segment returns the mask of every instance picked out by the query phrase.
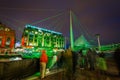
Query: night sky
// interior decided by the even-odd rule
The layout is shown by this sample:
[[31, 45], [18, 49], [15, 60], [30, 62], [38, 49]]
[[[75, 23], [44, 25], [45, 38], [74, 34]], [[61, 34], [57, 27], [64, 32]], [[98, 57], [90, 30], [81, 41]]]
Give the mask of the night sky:
[[[76, 26], [76, 27], [73, 26], [75, 39], [80, 36], [79, 32], [85, 32], [80, 30], [84, 29], [83, 30], [94, 38], [95, 38], [94, 34], [100, 34], [100, 38], [101, 44], [106, 44], [119, 43], [120, 41], [120, 0], [0, 0], [0, 21], [13, 29], [16, 30], [16, 36], [17, 40], [20, 40], [25, 25], [28, 24], [34, 24], [32, 25], [38, 26], [56, 31], [61, 32], [62, 32], [64, 36], [69, 37], [69, 12], [71, 9], [74, 14], [75, 22], [75, 23], [72, 25], [80, 23], [80, 26]], [[63, 14], [57, 17], [53, 17], [53, 16], [61, 14]], [[80, 22], [77, 23], [77, 20], [78, 21]], [[40, 21], [43, 20], [43, 22]], [[80, 28], [81, 26], [82, 28], [82, 29]]]

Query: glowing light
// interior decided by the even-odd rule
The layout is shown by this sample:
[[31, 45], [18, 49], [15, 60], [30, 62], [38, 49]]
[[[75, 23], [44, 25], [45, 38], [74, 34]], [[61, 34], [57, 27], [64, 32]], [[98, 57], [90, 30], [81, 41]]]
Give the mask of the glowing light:
[[36, 29], [45, 31], [58, 34], [62, 34], [62, 33], [54, 31], [49, 30], [42, 28], [40, 28], [35, 26], [29, 25], [24, 26], [27, 28], [29, 27], [34, 28]]
[[38, 32], [35, 32], [36, 35]]
[[31, 43], [28, 45], [32, 46], [34, 44]]

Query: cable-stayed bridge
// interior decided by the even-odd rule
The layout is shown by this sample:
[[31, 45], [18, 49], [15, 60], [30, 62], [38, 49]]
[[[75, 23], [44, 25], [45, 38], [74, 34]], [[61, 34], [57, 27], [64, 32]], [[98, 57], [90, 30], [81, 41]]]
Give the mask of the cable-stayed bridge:
[[[41, 20], [30, 23], [30, 25], [34, 25], [35, 26], [44, 28], [56, 31], [63, 33], [63, 34], [66, 38], [68, 43], [70, 42], [70, 13], [68, 12], [63, 12], [59, 13], [56, 15], [51, 16]], [[72, 24], [74, 39], [74, 41], [79, 37], [82, 35], [84, 35], [87, 40], [93, 45], [97, 45], [97, 43], [95, 35], [90, 33], [87, 29], [87, 27], [83, 26], [82, 25], [80, 22], [80, 21], [74, 13], [72, 12], [71, 16], [72, 18]]]

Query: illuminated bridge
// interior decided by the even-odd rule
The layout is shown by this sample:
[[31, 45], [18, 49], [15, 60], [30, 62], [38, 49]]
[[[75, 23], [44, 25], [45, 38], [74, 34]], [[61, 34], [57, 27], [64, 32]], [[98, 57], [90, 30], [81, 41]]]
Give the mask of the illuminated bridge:
[[107, 52], [113, 52], [118, 48], [120, 48], [120, 43], [116, 44], [103, 45], [101, 47], [101, 51], [105, 51], [105, 52], [109, 51]]

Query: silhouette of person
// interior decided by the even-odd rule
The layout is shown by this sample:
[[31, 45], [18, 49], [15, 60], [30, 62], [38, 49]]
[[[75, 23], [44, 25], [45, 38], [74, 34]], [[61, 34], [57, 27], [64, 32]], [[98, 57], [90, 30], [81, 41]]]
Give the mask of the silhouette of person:
[[119, 72], [119, 77], [120, 75], [120, 48], [117, 48], [114, 53], [114, 58], [118, 68]]

